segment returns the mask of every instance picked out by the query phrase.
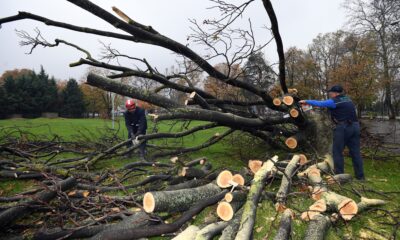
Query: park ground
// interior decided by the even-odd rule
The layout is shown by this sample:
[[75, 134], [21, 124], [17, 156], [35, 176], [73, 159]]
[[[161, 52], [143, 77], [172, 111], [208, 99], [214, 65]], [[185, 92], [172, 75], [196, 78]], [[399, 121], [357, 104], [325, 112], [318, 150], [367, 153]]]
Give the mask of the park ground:
[[[347, 223], [343, 222], [335, 223], [328, 233], [327, 239], [389, 239], [389, 236], [400, 236], [400, 176], [400, 156], [378, 158], [388, 153], [379, 152], [375, 153], [374, 149], [362, 148], [367, 179], [365, 183], [354, 182], [335, 190], [358, 201], [360, 199], [356, 192], [366, 197], [385, 199], [388, 203], [379, 210], [373, 210], [360, 214]], [[66, 141], [95, 141], [109, 134], [114, 134], [122, 139], [128, 135], [121, 119], [117, 121], [114, 129], [111, 128], [112, 124], [110, 120], [92, 119], [47, 119], [39, 118], [37, 119], [22, 119], [0, 120], [0, 133], [9, 132], [4, 130], [17, 128], [22, 131], [17, 133], [22, 137], [30, 135], [47, 139], [57, 136]], [[248, 159], [264, 159], [268, 156], [276, 154], [284, 158], [287, 153], [271, 149], [267, 149], [261, 144], [256, 144], [250, 139], [241, 136], [237, 133], [212, 146], [186, 156], [191, 158], [206, 156], [215, 168], [226, 168], [237, 170], [245, 166]], [[263, 201], [257, 212], [257, 220], [254, 233], [254, 239], [271, 239], [274, 235], [279, 223], [279, 217], [271, 201]], [[288, 204], [297, 214], [293, 226], [293, 239], [301, 239], [307, 225], [298, 218], [302, 211], [306, 210], [313, 202], [302, 194], [291, 197]], [[2, 180], [0, 182], [0, 196], [10, 196], [19, 192], [33, 188], [38, 184], [32, 180]], [[175, 141], [169, 141], [168, 145], [194, 146], [200, 144], [217, 132], [223, 133], [223, 127], [200, 132]], [[103, 160], [95, 166], [99, 169], [116, 169], [138, 159], [134, 157], [133, 159], [112, 158]], [[148, 132], [156, 131], [163, 132], [182, 129], [181, 123], [169, 122], [155, 126], [149, 122]], [[215, 207], [209, 207], [196, 217], [193, 223], [199, 225], [213, 218]], [[267, 187], [268, 191], [277, 191], [280, 181], [276, 181]], [[352, 173], [351, 159], [346, 158], [346, 172]], [[194, 121], [190, 123], [191, 127], [202, 123]], [[149, 144], [167, 144], [166, 142], [158, 141]], [[158, 161], [170, 161], [166, 158]], [[292, 189], [296, 192], [300, 189]], [[166, 238], [153, 238], [157, 239], [168, 239]], [[117, 192], [113, 194], [122, 194]]]

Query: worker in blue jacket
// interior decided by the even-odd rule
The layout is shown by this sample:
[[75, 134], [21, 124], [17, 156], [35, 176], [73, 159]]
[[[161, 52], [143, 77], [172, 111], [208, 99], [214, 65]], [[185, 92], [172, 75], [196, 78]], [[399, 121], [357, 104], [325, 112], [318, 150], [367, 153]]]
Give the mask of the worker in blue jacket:
[[321, 101], [315, 100], [301, 100], [300, 104], [306, 104], [317, 107], [327, 107], [330, 113], [331, 118], [335, 125], [333, 140], [333, 149], [332, 149], [335, 171], [336, 174], [344, 173], [344, 164], [343, 151], [346, 145], [349, 149], [356, 178], [363, 181], [365, 179], [363, 167], [363, 162], [360, 151], [360, 127], [357, 116], [355, 106], [349, 97], [343, 94], [343, 88], [339, 85], [334, 85], [328, 92], [330, 99]]
[[[128, 138], [133, 141], [129, 141], [128, 146], [129, 147], [135, 146], [140, 144], [139, 148], [140, 156], [140, 160], [145, 160], [146, 150], [146, 141], [140, 143], [137, 137], [140, 135], [145, 135], [147, 128], [147, 122], [145, 112], [145, 110], [139, 107], [137, 107], [135, 102], [131, 99], [128, 99], [125, 104], [127, 110], [124, 112], [125, 124], [128, 131]], [[128, 154], [127, 157], [131, 157], [131, 154]]]

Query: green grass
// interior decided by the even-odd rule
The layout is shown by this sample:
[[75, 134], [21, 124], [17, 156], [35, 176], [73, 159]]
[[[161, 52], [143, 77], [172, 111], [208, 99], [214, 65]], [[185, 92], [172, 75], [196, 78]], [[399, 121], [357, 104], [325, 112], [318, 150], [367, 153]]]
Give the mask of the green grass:
[[[113, 133], [121, 139], [125, 139], [127, 135], [122, 119], [118, 119], [115, 129], [111, 129], [111, 121], [96, 119], [47, 119], [40, 118], [32, 119], [0, 120], [0, 142], [1, 134], [10, 133], [19, 138], [32, 137], [31, 133], [36, 136], [50, 139], [55, 136], [60, 136], [63, 140], [70, 141], [80, 139], [95, 139]], [[352, 192], [352, 188], [361, 192], [364, 196], [372, 198], [379, 198], [387, 200], [388, 204], [381, 208], [391, 211], [397, 217], [400, 212], [400, 193], [385, 193], [381, 195], [370, 190], [381, 192], [400, 192], [400, 157], [384, 161], [372, 160], [370, 156], [365, 156], [365, 170], [368, 181], [365, 185], [368, 191], [364, 192], [361, 184], [355, 183], [346, 186], [342, 189], [337, 189], [337, 191], [358, 201], [359, 197]], [[277, 153], [253, 142], [239, 133], [235, 133], [233, 137], [228, 137], [222, 141], [212, 146], [191, 154], [185, 155], [186, 158], [193, 158], [206, 155], [214, 168], [226, 168], [237, 170], [246, 165], [247, 159], [264, 158], [267, 150], [271, 155]], [[330, 230], [326, 239], [361, 239], [359, 234], [366, 234], [371, 239], [379, 239], [379, 235], [390, 236], [393, 226], [381, 224], [381, 222], [391, 223], [395, 222], [389, 217], [384, 215], [384, 211], [372, 211], [361, 214], [348, 223], [338, 222]], [[269, 240], [274, 235], [279, 224], [279, 217], [276, 213], [275, 208], [270, 201], [265, 201], [258, 207], [254, 239], [262, 239], [267, 235]], [[217, 132], [221, 133], [227, 129], [221, 127], [204, 131], [186, 137], [182, 139], [165, 141], [161, 140], [149, 142], [152, 144], [178, 146], [195, 146], [205, 141]], [[1, 180], [0, 185], [0, 195], [7, 196], [31, 189], [35, 183], [31, 181], [25, 181]], [[182, 131], [186, 128], [180, 123], [171, 122], [155, 125], [149, 121], [148, 132]], [[95, 166], [99, 169], [116, 169], [132, 161], [131, 159], [112, 158], [103, 160]], [[291, 197], [288, 205], [295, 210], [297, 216], [313, 202], [309, 198], [299, 197]], [[301, 239], [306, 228], [306, 224], [296, 218], [293, 223], [293, 239]], [[193, 223], [200, 224], [214, 218], [213, 214], [215, 207], [211, 207], [197, 216]], [[276, 181], [268, 187], [268, 191], [276, 191], [279, 186], [280, 182]], [[351, 160], [346, 158], [346, 171], [352, 174]], [[187, 127], [192, 128], [205, 122], [193, 121]], [[379, 234], [370, 231], [366, 228], [375, 229]], [[59, 157], [71, 157], [71, 154], [66, 154]], [[16, 126], [22, 131], [14, 131]], [[296, 186], [292, 191], [299, 191]], [[368, 148], [363, 151], [369, 153]], [[169, 161], [165, 157], [162, 161]]]

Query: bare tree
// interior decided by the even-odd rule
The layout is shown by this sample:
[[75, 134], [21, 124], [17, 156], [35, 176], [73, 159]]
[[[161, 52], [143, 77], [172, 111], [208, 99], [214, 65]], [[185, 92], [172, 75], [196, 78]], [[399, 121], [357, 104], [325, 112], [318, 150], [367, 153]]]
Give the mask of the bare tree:
[[375, 39], [378, 46], [377, 53], [380, 59], [381, 79], [384, 85], [385, 99], [385, 104], [389, 111], [389, 118], [394, 119], [396, 115], [395, 109], [392, 102], [394, 95], [392, 87], [395, 79], [395, 72], [399, 66], [398, 50], [400, 45], [400, 41], [398, 37], [398, 26], [400, 7], [400, 2], [396, 0], [353, 0], [347, 2], [345, 6], [349, 13], [349, 21], [350, 25], [357, 33], [364, 34], [371, 34]]
[[[30, 45], [32, 52], [37, 46], [54, 47], [64, 44], [84, 53], [86, 57], [70, 64], [71, 67], [86, 65], [107, 69], [111, 73], [106, 77], [92, 72], [88, 74], [86, 83], [104, 90], [126, 96], [132, 97], [166, 109], [167, 113], [153, 116], [156, 121], [176, 119], [197, 120], [209, 121], [232, 129], [247, 132], [268, 142], [282, 143], [287, 137], [300, 141], [305, 136], [314, 131], [308, 131], [312, 126], [299, 108], [296, 96], [285, 96], [293, 99], [285, 104], [279, 105], [273, 103], [274, 96], [270, 96], [268, 87], [255, 83], [263, 81], [263, 73], [251, 81], [243, 81], [244, 71], [232, 71], [248, 58], [256, 54], [274, 39], [277, 46], [277, 51], [279, 58], [279, 70], [277, 74], [282, 94], [287, 94], [285, 63], [282, 40], [280, 36], [277, 19], [270, 1], [266, 0], [262, 1], [271, 23], [270, 31], [273, 38], [269, 38], [264, 44], [257, 45], [254, 35], [250, 18], [247, 26], [234, 28], [232, 26], [236, 19], [242, 16], [246, 9], [254, 0], [247, 1], [238, 6], [222, 1], [214, 1], [215, 7], [222, 13], [218, 19], [205, 20], [202, 25], [192, 19], [194, 33], [188, 38], [205, 46], [208, 52], [204, 57], [199, 55], [187, 46], [161, 34], [151, 26], [147, 26], [137, 22], [117, 8], [113, 7], [116, 16], [87, 0], [67, 0], [70, 2], [109, 23], [125, 33], [124, 34], [106, 31], [59, 22], [26, 12], [20, 12], [16, 15], [0, 19], [0, 24], [25, 19], [31, 19], [42, 22], [48, 25], [80, 32], [162, 47], [170, 50], [181, 58], [180, 69], [165, 73], [161, 73], [144, 58], [125, 55], [109, 45], [103, 44], [103, 55], [101, 59], [95, 59], [88, 51], [77, 45], [61, 39], [57, 39], [52, 43], [44, 39], [38, 31], [37, 36], [21, 35], [23, 39], [23, 45]], [[247, 96], [251, 96], [251, 102], [242, 98], [230, 99], [221, 98], [202, 89], [195, 83], [199, 75], [205, 73], [211, 78]], [[183, 103], [164, 95], [163, 91], [179, 92], [181, 97], [186, 95], [188, 99]], [[210, 64], [209, 60], [220, 57], [226, 61], [222, 64], [227, 66], [224, 71]], [[256, 106], [262, 106], [270, 109], [270, 114], [259, 115], [251, 110]], [[129, 59], [134, 64], [135, 68], [123, 66], [118, 62], [119, 57]], [[134, 76], [133, 82], [115, 81]], [[288, 111], [297, 112], [291, 117], [284, 116]], [[320, 142], [313, 136], [308, 140]]]

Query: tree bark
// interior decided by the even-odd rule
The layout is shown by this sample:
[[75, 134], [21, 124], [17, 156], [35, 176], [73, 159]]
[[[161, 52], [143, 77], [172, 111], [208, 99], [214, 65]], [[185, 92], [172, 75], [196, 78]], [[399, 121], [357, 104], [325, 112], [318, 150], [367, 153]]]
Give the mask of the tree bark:
[[279, 228], [277, 233], [275, 237], [274, 236], [274, 240], [285, 240], [290, 239], [291, 235], [292, 227], [292, 217], [293, 213], [290, 209], [286, 209], [283, 213], [281, 217]]
[[0, 227], [3, 228], [10, 225], [19, 219], [24, 217], [33, 211], [34, 211], [33, 205], [43, 203], [47, 203], [57, 196], [57, 191], [64, 191], [70, 189], [76, 185], [76, 178], [70, 177], [57, 183], [48, 190], [37, 193], [33, 199], [33, 200], [28, 201], [22, 205], [17, 206], [7, 209], [0, 213]]
[[211, 183], [206, 185], [195, 188], [177, 190], [173, 191], [148, 192], [144, 195], [143, 202], [143, 206], [146, 212], [179, 212], [184, 211], [188, 209], [195, 203], [202, 200], [206, 199], [210, 196], [218, 194], [221, 190], [216, 184]]
[[267, 177], [275, 172], [274, 162], [277, 162], [278, 158], [279, 157], [275, 156], [273, 158], [266, 161], [263, 165], [261, 169], [256, 173], [254, 178], [245, 204], [243, 207], [243, 213], [241, 219], [240, 226], [237, 235], [235, 239], [238, 240], [244, 240], [251, 239], [253, 229], [255, 222], [257, 207], [262, 192], [265, 186], [265, 182]]

